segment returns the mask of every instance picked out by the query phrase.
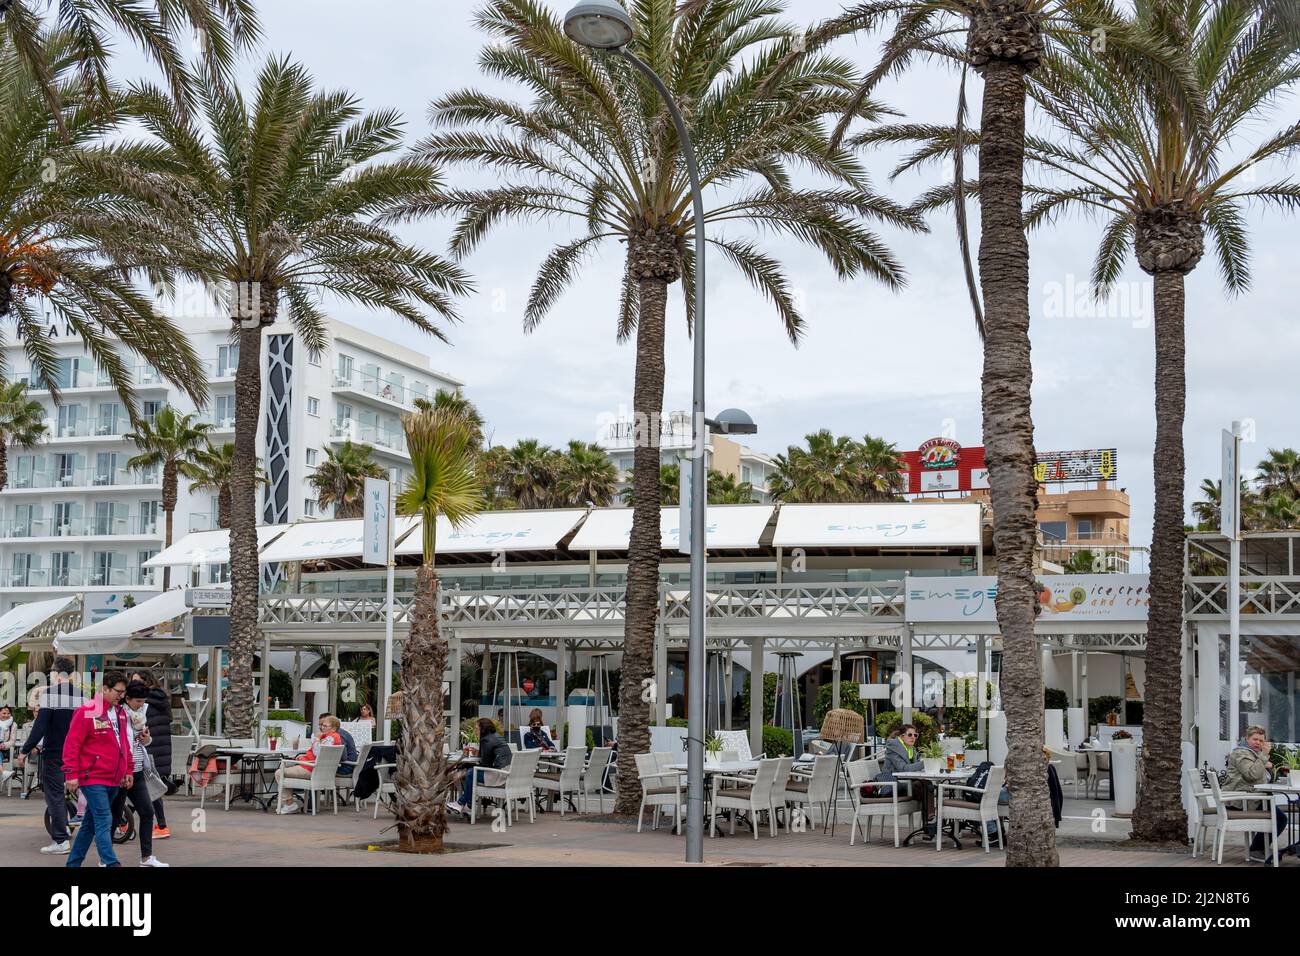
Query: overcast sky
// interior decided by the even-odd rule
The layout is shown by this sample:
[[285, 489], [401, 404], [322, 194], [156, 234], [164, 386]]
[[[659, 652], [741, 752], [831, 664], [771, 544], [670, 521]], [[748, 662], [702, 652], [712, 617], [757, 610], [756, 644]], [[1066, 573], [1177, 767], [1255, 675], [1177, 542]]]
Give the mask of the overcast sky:
[[[820, 427], [857, 437], [870, 432], [909, 450], [950, 427], [963, 445], [981, 445], [980, 354], [950, 221], [936, 216], [929, 236], [883, 233], [910, 275], [907, 289], [895, 295], [867, 278], [841, 284], [816, 254], [784, 241], [767, 246], [781, 256], [806, 303], [807, 332], [799, 348], [791, 347], [771, 309], [720, 256], [709, 259], [707, 407], [742, 406], [760, 424], [750, 446], [774, 454]], [[566, 235], [560, 228], [540, 223], [499, 230], [466, 261], [479, 286], [445, 345], [341, 303], [334, 314], [429, 353], [433, 366], [454, 373], [486, 416], [494, 441], [595, 439], [600, 420], [631, 404], [634, 350], [614, 337], [622, 245], [611, 244], [586, 270], [538, 331], [525, 335], [520, 323], [530, 281], [547, 250]], [[1124, 276], [1128, 307], [1118, 316], [1078, 309], [1100, 230], [1096, 222], [1068, 221], [1030, 236], [1035, 443], [1041, 451], [1118, 447], [1119, 482], [1132, 496], [1132, 541], [1149, 544], [1152, 504], [1154, 412], [1150, 281], [1134, 264]], [[1300, 352], [1300, 291], [1295, 218], [1256, 212], [1250, 216], [1255, 288], [1237, 300], [1225, 297], [1210, 251], [1187, 283], [1187, 483], [1189, 504], [1202, 477], [1218, 476], [1219, 430], [1235, 418], [1254, 420], [1255, 443], [1246, 445], [1242, 460], [1252, 465], [1271, 447], [1300, 446], [1296, 359]], [[518, 99], [523, 91], [481, 76], [476, 60], [485, 38], [473, 26], [471, 0], [261, 0], [266, 52], [291, 53], [326, 86], [351, 89], [371, 108], [396, 107], [406, 115], [411, 142], [426, 133], [425, 108], [434, 97], [469, 85]], [[882, 90], [882, 100], [917, 121], [953, 122], [957, 75], [938, 66], [918, 69]], [[691, 344], [685, 332], [680, 290], [674, 286], [670, 300], [665, 409], [690, 408]], [[940, 171], [888, 181], [892, 154], [869, 156], [878, 189], [906, 202], [937, 181]], [[841, 9], [835, 0], [799, 0], [789, 5], [791, 21], [804, 25]], [[409, 226], [406, 234], [442, 251], [451, 228], [447, 221]], [[139, 56], [123, 47], [117, 73], [126, 78], [146, 71]], [[865, 40], [845, 43], [842, 51], [866, 67], [876, 46]], [[1296, 113], [1294, 97], [1259, 128], [1269, 131]], [[967, 90], [977, 115], [982, 86], [973, 76]], [[1262, 182], [1297, 170], [1279, 166], [1260, 172]], [[483, 177], [459, 177], [451, 184], [480, 185]], [[550, 0], [561, 13], [569, 0]]]

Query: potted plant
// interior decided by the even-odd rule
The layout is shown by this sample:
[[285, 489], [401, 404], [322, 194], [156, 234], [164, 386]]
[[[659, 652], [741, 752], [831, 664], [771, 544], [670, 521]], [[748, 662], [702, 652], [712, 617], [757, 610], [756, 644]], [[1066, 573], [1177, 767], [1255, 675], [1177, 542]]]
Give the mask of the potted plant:
[[965, 742], [965, 763], [969, 766], [975, 766], [983, 762], [988, 760], [988, 754], [987, 747], [982, 741], [977, 738], [971, 738]]
[[278, 741], [283, 735], [283, 728], [279, 725], [268, 725], [265, 729], [265, 735], [267, 739], [268, 748], [273, 751], [277, 750]]
[[719, 735], [715, 734], [706, 739], [704, 744], [706, 755], [706, 760], [715, 764], [720, 762], [720, 757], [723, 747], [723, 740]]
[[1125, 730], [1117, 730], [1112, 737], [1112, 741], [1123, 741], [1132, 739], [1131, 733]]
[[919, 751], [924, 767], [924, 772], [928, 774], [937, 773], [946, 766], [946, 759], [943, 745], [936, 740], [920, 747]]
[[1300, 785], [1300, 748], [1290, 750], [1281, 746], [1273, 748], [1270, 759], [1278, 769], [1286, 773], [1288, 784], [1294, 786]]

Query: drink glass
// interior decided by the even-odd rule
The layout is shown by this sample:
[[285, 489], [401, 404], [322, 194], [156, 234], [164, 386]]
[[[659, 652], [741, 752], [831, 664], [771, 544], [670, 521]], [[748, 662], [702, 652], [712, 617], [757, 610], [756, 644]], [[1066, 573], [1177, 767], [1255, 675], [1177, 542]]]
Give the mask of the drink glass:
[[964, 767], [964, 752], [958, 752], [956, 755], [956, 763], [958, 768]]
[[955, 755], [951, 754], [946, 755], [947, 769], [951, 772], [954, 768], [954, 756]]

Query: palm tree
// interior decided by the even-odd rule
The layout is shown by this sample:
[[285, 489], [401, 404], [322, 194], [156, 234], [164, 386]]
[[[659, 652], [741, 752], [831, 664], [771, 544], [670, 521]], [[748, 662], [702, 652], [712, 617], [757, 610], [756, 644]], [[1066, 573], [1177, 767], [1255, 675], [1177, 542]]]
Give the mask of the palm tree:
[[768, 490], [775, 499], [785, 502], [849, 502], [862, 500], [860, 473], [860, 450], [856, 442], [847, 436], [836, 437], [826, 428], [805, 436], [807, 447], [790, 446], [785, 455], [775, 455], [776, 470], [768, 477]]
[[502, 484], [506, 494], [515, 502], [518, 508], [531, 509], [545, 508], [551, 505], [559, 455], [554, 449], [534, 439], [520, 439], [507, 453], [503, 461]]
[[[105, 170], [135, 155], [129, 147], [97, 145], [116, 129], [114, 121], [86, 108], [75, 74], [74, 43], [64, 34], [45, 34], [42, 43], [62, 106], [52, 115], [38, 78], [5, 33], [0, 36], [0, 200], [0, 322], [10, 323], [31, 364], [33, 377], [45, 383], [57, 403], [59, 396], [58, 354], [48, 335], [46, 311], [82, 339], [86, 349], [114, 385], [134, 420], [136, 405], [131, 370], [113, 341], [117, 339], [201, 404], [207, 398], [204, 368], [186, 337], [170, 320], [159, 314], [133, 281], [160, 257], [149, 247], [152, 231], [140, 207], [114, 188]], [[126, 108], [123, 95], [113, 91], [119, 114]]]
[[424, 398], [416, 398], [414, 402], [415, 409], [423, 411], [438, 408], [446, 408], [459, 414], [465, 418], [471, 429], [471, 441], [476, 450], [482, 446], [484, 421], [476, 406], [458, 390], [452, 391], [438, 389], [432, 401]]
[[[635, 449], [622, 685], [617, 813], [634, 813], [641, 799], [633, 755], [649, 750], [649, 704], [641, 699], [641, 680], [652, 677], [660, 543], [660, 420], [663, 398], [665, 317], [669, 286], [681, 279], [688, 325], [692, 311], [695, 223], [680, 145], [654, 88], [627, 61], [580, 48], [565, 36], [553, 12], [534, 0], [488, 0], [477, 13], [477, 24], [500, 42], [485, 48], [479, 59], [485, 74], [521, 84], [531, 97], [527, 105], [469, 88], [434, 101], [429, 114], [438, 130], [422, 143], [423, 154], [438, 162], [491, 170], [499, 180], [489, 188], [449, 192], [434, 205], [459, 217], [451, 244], [453, 255], [466, 256], [495, 226], [543, 219], [581, 231], [553, 248], [543, 260], [524, 310], [524, 329], [533, 329], [559, 300], [586, 262], [600, 247], [622, 242], [623, 276], [616, 326], [619, 340], [636, 337], [633, 413], [651, 424], [647, 441]], [[816, 247], [844, 281], [866, 274], [895, 289], [902, 284], [902, 268], [866, 223], [884, 222], [920, 230], [918, 218], [871, 192], [864, 169], [850, 151], [829, 148], [823, 120], [849, 110], [855, 70], [778, 17], [784, 1], [718, 0], [677, 5], [676, 0], [629, 0], [627, 7], [639, 30], [629, 47], [663, 78], [677, 101], [686, 105], [703, 186], [719, 197], [709, 215], [709, 241], [769, 301], [792, 341], [798, 341], [804, 322], [781, 262], [749, 235], [723, 233], [723, 228], [757, 228]], [[791, 172], [800, 165], [827, 179], [825, 188], [795, 186]], [[864, 99], [854, 114], [874, 118], [879, 107]]]
[[898, 500], [898, 496], [904, 489], [902, 471], [904, 464], [894, 444], [869, 434], [864, 436], [859, 452], [861, 472], [860, 481], [868, 501], [887, 501]]
[[0, 490], [7, 488], [8, 470], [8, 448], [30, 449], [46, 438], [48, 431], [45, 421], [45, 410], [42, 404], [27, 397], [27, 384], [20, 382], [0, 383]]
[[1268, 449], [1268, 457], [1260, 462], [1257, 467], [1258, 475], [1256, 480], [1260, 487], [1261, 494], [1271, 495], [1277, 493], [1282, 493], [1293, 499], [1300, 499], [1300, 453], [1291, 448], [1284, 448], [1280, 450]]
[[404, 415], [403, 424], [413, 471], [397, 500], [398, 514], [419, 516], [422, 521], [422, 562], [417, 573], [411, 626], [402, 651], [401, 674], [403, 737], [398, 754], [396, 778], [399, 835], [406, 848], [419, 852], [440, 852], [446, 825], [444, 802], [447, 783], [443, 743], [445, 736], [443, 678], [448, 656], [447, 641], [438, 628], [437, 576], [434, 568], [437, 519], [444, 515], [456, 529], [483, 510], [482, 479], [478, 469], [478, 455], [465, 417], [449, 409], [433, 409]]
[[359, 652], [351, 655], [350, 666], [338, 674], [340, 682], [348, 684], [356, 697], [347, 703], [355, 703], [358, 708], [363, 705], [374, 707], [374, 693], [379, 684], [380, 663], [378, 654]]
[[[215, 494], [217, 499], [217, 528], [230, 529], [231, 483], [234, 467], [235, 445], [228, 442], [218, 447], [210, 443], [206, 448], [195, 452], [189, 461], [181, 464], [181, 473], [192, 482], [188, 487], [191, 494], [202, 492]], [[266, 484], [266, 476], [259, 464], [254, 475], [255, 485]]]
[[[189, 38], [196, 39], [203, 67], [214, 79], [227, 79], [232, 75], [239, 50], [254, 48], [261, 32], [252, 0], [156, 0], [152, 3], [124, 3], [119, 0], [58, 0], [57, 18], [71, 47], [67, 50], [77, 68], [76, 84], [98, 110], [111, 112], [115, 103], [107, 68], [113, 45], [109, 33], [120, 32], [135, 42], [164, 73], [177, 102], [189, 104], [191, 95], [183, 48]], [[59, 58], [64, 54], [42, 28], [51, 0], [6, 0], [0, 3], [0, 33], [11, 43], [23, 68], [35, 76], [51, 110], [57, 111], [66, 100], [57, 78]], [[9, 76], [8, 67], [0, 75]]]
[[[1222, 484], [1221, 480], [1203, 479], [1200, 485], [1201, 500], [1192, 503], [1191, 509], [1198, 522], [1196, 531], [1218, 531], [1221, 523]], [[1259, 501], [1246, 480], [1242, 478], [1240, 484], [1240, 522], [1243, 530], [1251, 530], [1257, 528], [1258, 520]]]
[[[169, 405], [159, 410], [152, 421], [142, 420], [134, 431], [123, 436], [125, 440], [135, 444], [140, 452], [128, 460], [126, 468], [137, 470], [162, 466], [162, 505], [165, 515], [165, 547], [172, 545], [174, 512], [178, 498], [178, 478], [184, 468], [209, 446], [206, 434], [213, 426], [198, 420], [196, 414], [179, 412]], [[168, 590], [170, 582], [170, 567], [163, 567], [163, 590]]]
[[484, 481], [486, 510], [505, 510], [518, 508], [518, 504], [511, 495], [507, 487], [510, 452], [505, 446], [497, 445], [481, 451], [480, 462]]
[[335, 518], [357, 518], [363, 516], [365, 478], [387, 478], [386, 470], [373, 459], [371, 445], [355, 444], [348, 439], [336, 448], [325, 448], [325, 457], [308, 478], [308, 484], [315, 492], [318, 505], [323, 509], [333, 508]]
[[571, 440], [559, 461], [555, 481], [556, 504], [560, 506], [579, 507], [594, 506], [601, 507], [608, 506], [614, 498], [619, 472], [604, 450], [597, 444]]
[[251, 664], [257, 640], [258, 579], [255, 486], [258, 420], [261, 406], [263, 330], [285, 316], [310, 355], [326, 347], [326, 317], [316, 296], [331, 293], [369, 309], [398, 316], [439, 340], [445, 335], [427, 312], [455, 321], [453, 298], [470, 290], [463, 270], [400, 239], [386, 223], [420, 214], [416, 200], [432, 202], [440, 184], [432, 164], [418, 157], [386, 158], [402, 144], [402, 122], [394, 110], [363, 115], [356, 97], [345, 91], [318, 91], [304, 66], [273, 57], [260, 68], [251, 102], [238, 90], [198, 76], [202, 120], [187, 118], [176, 101], [156, 87], [141, 83], [136, 89], [141, 124], [155, 139], [151, 158], [116, 166], [118, 182], [134, 199], [149, 205], [158, 242], [166, 248], [172, 271], [215, 287], [238, 335], [240, 359], [236, 380], [235, 455], [231, 486], [231, 609], [229, 723], [232, 733], [248, 734], [253, 713]]
[[734, 475], [710, 469], [707, 475], [707, 496], [708, 504], [754, 504], [754, 490], [751, 482], [738, 482]]

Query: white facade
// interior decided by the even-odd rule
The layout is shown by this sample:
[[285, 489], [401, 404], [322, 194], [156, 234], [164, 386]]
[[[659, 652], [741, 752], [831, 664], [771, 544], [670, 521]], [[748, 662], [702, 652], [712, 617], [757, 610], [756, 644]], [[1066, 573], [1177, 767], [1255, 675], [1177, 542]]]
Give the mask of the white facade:
[[[49, 438], [34, 450], [8, 449], [8, 484], [0, 493], [0, 612], [27, 601], [84, 593], [87, 607], [109, 607], [127, 592], [142, 598], [161, 587], [161, 574], [140, 566], [163, 547], [165, 526], [161, 503], [161, 468], [142, 473], [125, 469], [136, 448], [121, 437], [132, 430], [125, 407], [79, 339], [51, 322], [51, 342], [59, 354], [61, 405], [56, 408], [19, 344], [5, 349], [10, 379], [29, 383], [29, 397], [45, 405]], [[387, 468], [410, 469], [399, 418], [420, 398], [459, 388], [462, 382], [431, 368], [427, 356], [341, 322], [329, 322], [327, 349], [314, 360], [286, 322], [267, 328], [263, 345], [263, 409], [258, 428], [259, 459], [271, 482], [259, 495], [259, 522], [280, 523], [321, 516], [306, 481], [326, 450], [348, 439], [372, 445], [375, 459]], [[240, 358], [226, 319], [176, 317], [208, 370], [210, 403], [202, 409], [132, 354], [123, 356], [133, 372], [139, 409], [147, 419], [167, 404], [214, 424], [210, 435], [215, 445], [234, 441], [234, 376]], [[216, 496], [188, 493], [188, 482], [181, 478], [173, 537], [216, 527]]]

